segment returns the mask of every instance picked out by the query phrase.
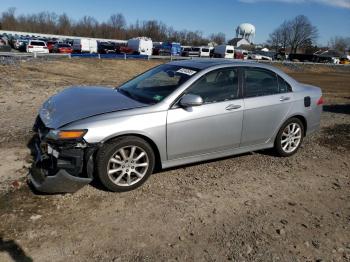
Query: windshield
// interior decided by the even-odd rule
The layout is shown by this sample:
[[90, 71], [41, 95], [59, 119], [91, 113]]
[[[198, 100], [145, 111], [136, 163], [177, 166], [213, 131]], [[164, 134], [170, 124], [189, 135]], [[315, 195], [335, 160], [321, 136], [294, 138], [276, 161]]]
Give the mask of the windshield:
[[154, 104], [160, 102], [175, 90], [182, 84], [198, 72], [198, 70], [190, 68], [172, 65], [164, 64], [166, 65], [161, 65], [146, 72], [127, 82], [119, 87], [119, 91], [125, 95], [140, 102], [150, 104]]

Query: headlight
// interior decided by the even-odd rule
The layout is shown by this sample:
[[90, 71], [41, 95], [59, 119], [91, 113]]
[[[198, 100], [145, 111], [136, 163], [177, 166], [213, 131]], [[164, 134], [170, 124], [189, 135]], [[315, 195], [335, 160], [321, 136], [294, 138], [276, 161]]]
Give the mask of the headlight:
[[70, 140], [79, 139], [83, 137], [87, 132], [87, 130], [52, 130], [48, 132], [47, 138], [57, 140]]

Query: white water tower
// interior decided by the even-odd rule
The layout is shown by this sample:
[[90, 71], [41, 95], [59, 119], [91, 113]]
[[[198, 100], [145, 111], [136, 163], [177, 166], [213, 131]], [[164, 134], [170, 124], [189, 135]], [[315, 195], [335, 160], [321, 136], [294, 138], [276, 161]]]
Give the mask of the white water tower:
[[247, 23], [241, 23], [236, 29], [236, 37], [239, 38], [243, 38], [250, 42], [251, 44], [254, 40], [255, 34], [255, 26], [251, 24]]

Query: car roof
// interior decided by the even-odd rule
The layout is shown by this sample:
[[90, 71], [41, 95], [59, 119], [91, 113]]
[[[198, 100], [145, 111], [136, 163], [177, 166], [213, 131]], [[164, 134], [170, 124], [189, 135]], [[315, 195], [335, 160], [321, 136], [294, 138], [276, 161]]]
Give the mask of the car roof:
[[[199, 70], [203, 70], [212, 67], [221, 66], [219, 65], [226, 66], [224, 65], [240, 66], [244, 65], [251, 66], [257, 66], [261, 67], [262, 64], [248, 61], [240, 61], [224, 59], [193, 59], [189, 60], [180, 60], [171, 62], [168, 64], [174, 65], [194, 68]], [[266, 66], [267, 69], [270, 66]]]
[[271, 65], [249, 61], [235, 60], [231, 59], [213, 58], [203, 59], [180, 60], [171, 62], [168, 64], [179, 66], [193, 68], [199, 70], [199, 71], [211, 68], [218, 68], [228, 66], [243, 66], [261, 68], [270, 70], [275, 72], [290, 84], [294, 86], [294, 85], [298, 83], [297, 81], [285, 73], [280, 69]]

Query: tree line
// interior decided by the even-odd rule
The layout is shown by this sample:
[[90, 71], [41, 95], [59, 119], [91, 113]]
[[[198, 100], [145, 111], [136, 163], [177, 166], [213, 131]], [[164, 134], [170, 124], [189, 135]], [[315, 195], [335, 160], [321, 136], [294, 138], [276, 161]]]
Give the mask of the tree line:
[[[306, 16], [302, 15], [298, 15], [293, 19], [284, 21], [283, 23], [270, 34], [267, 42], [269, 46], [277, 51], [289, 49], [291, 53], [297, 53], [301, 49], [307, 52], [308, 51], [313, 52], [318, 50], [316, 43], [316, 41], [319, 35], [317, 27], [313, 25]], [[328, 47], [332, 49], [336, 50], [342, 53], [350, 50], [350, 37], [342, 36], [335, 36], [337, 37], [332, 37], [328, 43]]]
[[299, 15], [293, 19], [284, 21], [282, 24], [269, 35], [268, 44], [272, 47], [277, 51], [281, 49], [286, 50], [288, 47], [291, 51], [291, 53], [297, 53], [298, 49], [303, 48], [310, 48], [315, 42], [318, 37], [318, 31], [317, 27], [313, 26], [307, 17], [303, 15]]
[[179, 42], [185, 45], [205, 45], [212, 41], [221, 44], [225, 43], [226, 38], [224, 33], [216, 33], [209, 36], [204, 36], [202, 31], [176, 30], [172, 27], [167, 25], [160, 21], [154, 20], [140, 21], [138, 20], [134, 23], [128, 24], [123, 14], [120, 13], [112, 14], [107, 21], [100, 22], [91, 16], [85, 16], [77, 20], [72, 19], [66, 14], [57, 14], [53, 12], [41, 12], [34, 14], [20, 15], [16, 15], [16, 8], [10, 8], [1, 14], [0, 19], [0, 30], [22, 31], [27, 32], [77, 36], [126, 40], [134, 37], [143, 36], [149, 37], [154, 41], [164, 41]]

